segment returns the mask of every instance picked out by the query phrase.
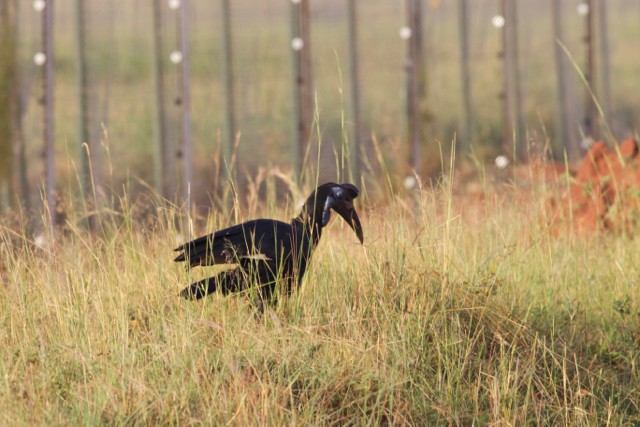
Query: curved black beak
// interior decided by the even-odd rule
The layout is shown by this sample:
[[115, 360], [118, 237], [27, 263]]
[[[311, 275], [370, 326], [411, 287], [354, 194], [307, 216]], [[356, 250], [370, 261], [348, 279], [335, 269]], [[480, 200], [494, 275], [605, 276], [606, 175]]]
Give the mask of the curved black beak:
[[332, 207], [345, 221], [349, 224], [356, 234], [361, 244], [363, 244], [364, 240], [362, 227], [358, 216], [353, 204], [352, 200], [337, 200]]

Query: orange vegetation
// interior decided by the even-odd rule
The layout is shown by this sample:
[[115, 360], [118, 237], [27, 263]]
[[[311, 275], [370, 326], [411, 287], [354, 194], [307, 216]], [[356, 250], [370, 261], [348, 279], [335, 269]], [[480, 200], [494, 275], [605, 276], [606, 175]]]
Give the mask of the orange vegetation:
[[589, 235], [600, 230], [624, 230], [630, 233], [640, 222], [640, 158], [637, 141], [629, 138], [616, 149], [611, 149], [603, 142], [597, 142], [590, 149], [582, 161], [568, 189], [558, 198], [551, 198], [547, 206], [557, 235], [564, 228], [572, 230], [581, 235]]

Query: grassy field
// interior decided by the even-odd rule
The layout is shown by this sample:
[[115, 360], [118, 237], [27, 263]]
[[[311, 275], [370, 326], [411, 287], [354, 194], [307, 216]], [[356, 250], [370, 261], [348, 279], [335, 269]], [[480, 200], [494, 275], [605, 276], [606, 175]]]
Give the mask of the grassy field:
[[[0, 268], [3, 287], [0, 302], [0, 425], [116, 424], [231, 424], [235, 425], [384, 424], [627, 425], [640, 422], [639, 351], [640, 302], [637, 261], [640, 241], [623, 236], [599, 235], [590, 239], [550, 238], [540, 214], [545, 195], [542, 190], [527, 194], [515, 190], [488, 188], [473, 197], [456, 193], [453, 179], [437, 187], [402, 196], [382, 189], [368, 188], [358, 205], [365, 233], [365, 246], [360, 246], [349, 228], [335, 220], [320, 244], [301, 289], [260, 316], [246, 298], [212, 296], [198, 303], [179, 300], [176, 293], [195, 275], [172, 263], [172, 249], [180, 237], [172, 219], [175, 209], [159, 205], [157, 219], [144, 217], [150, 207], [121, 200], [121, 212], [104, 212], [99, 233], [91, 235], [77, 224], [82, 211], [70, 211], [66, 228], [55, 233], [55, 245], [39, 247], [14, 227], [4, 226], [0, 232]], [[268, 190], [266, 199], [251, 199], [232, 215], [213, 214], [196, 222], [196, 233], [260, 215], [285, 219], [294, 216], [296, 193], [285, 204]], [[365, 194], [384, 191], [387, 195], [375, 202]], [[263, 185], [273, 190], [275, 177], [268, 177]]]
[[[206, 273], [174, 265], [172, 248], [185, 238], [175, 224], [180, 209], [149, 194], [153, 132], [150, 2], [94, 2], [90, 14], [90, 66], [92, 74], [92, 133], [99, 146], [103, 179], [95, 233], [82, 226], [88, 213], [76, 197], [78, 142], [72, 1], [60, 0], [57, 18], [56, 145], [58, 156], [61, 225], [51, 234], [33, 237], [34, 222], [25, 225], [14, 211], [4, 211], [0, 224], [0, 425], [163, 424], [303, 425], [307, 424], [518, 425], [627, 425], [640, 423], [640, 301], [637, 239], [619, 234], [551, 237], [542, 209], [553, 190], [527, 181], [511, 184], [482, 165], [496, 153], [500, 128], [498, 36], [488, 23], [497, 5], [489, 0], [473, 2], [472, 43], [473, 88], [478, 156], [454, 172], [445, 160], [460, 118], [455, 2], [429, 2], [427, 17], [429, 104], [434, 117], [424, 152], [449, 175], [435, 180], [434, 187], [412, 192], [397, 190], [405, 172], [403, 104], [403, 46], [397, 31], [404, 21], [401, 3], [374, 0], [362, 12], [363, 117], [368, 135], [363, 178], [356, 180], [363, 193], [357, 204], [366, 236], [363, 247], [345, 224], [334, 220], [318, 248], [301, 289], [260, 315], [244, 296], [224, 298], [214, 295], [201, 302], [185, 302], [176, 295], [189, 281]], [[209, 3], [192, 3], [193, 122], [198, 194], [193, 234], [199, 234], [255, 217], [292, 218], [300, 199], [309, 193], [313, 175], [342, 181], [339, 155], [349, 117], [343, 2], [328, 0], [314, 10], [313, 42], [318, 121], [303, 189], [291, 185], [287, 177], [290, 100], [288, 20], [282, 1], [234, 2], [240, 175], [247, 187], [233, 205], [214, 196], [220, 186], [214, 172], [224, 113], [217, 9]], [[530, 141], [553, 145], [552, 38], [538, 0], [522, 0], [523, 88]], [[636, 4], [623, 0], [611, 10], [614, 115], [610, 124], [622, 136], [637, 123]], [[32, 189], [41, 184], [41, 134], [37, 71], [24, 64], [27, 106], [24, 121]], [[25, 7], [22, 11], [21, 57], [29, 65], [39, 34], [34, 13]], [[569, 49], [579, 57], [581, 24], [573, 14], [567, 18]], [[174, 47], [174, 19], [166, 9], [166, 57]], [[170, 109], [168, 125], [173, 145], [178, 141], [177, 109]], [[176, 97], [176, 70], [171, 68], [167, 80], [170, 102]]]

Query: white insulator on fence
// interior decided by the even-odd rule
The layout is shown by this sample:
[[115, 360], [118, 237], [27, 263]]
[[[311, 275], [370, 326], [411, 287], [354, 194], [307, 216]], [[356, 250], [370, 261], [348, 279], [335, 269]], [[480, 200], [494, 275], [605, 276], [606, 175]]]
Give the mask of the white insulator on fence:
[[577, 8], [577, 12], [579, 15], [584, 17], [585, 16], [590, 12], [588, 3], [582, 2], [578, 4]]
[[170, 61], [175, 64], [178, 64], [182, 62], [183, 56], [182, 52], [178, 51], [173, 51], [170, 55]]
[[299, 37], [294, 37], [291, 42], [291, 46], [294, 51], [300, 51], [304, 46], [304, 41], [303, 39]]
[[33, 58], [34, 63], [38, 66], [41, 66], [45, 64], [46, 60], [46, 56], [44, 53], [40, 52], [39, 52], [35, 54]]
[[46, 248], [48, 245], [47, 239], [45, 235], [44, 234], [40, 234], [36, 236], [35, 237], [33, 241], [35, 245], [39, 248]]
[[588, 136], [585, 137], [580, 140], [580, 146], [583, 150], [588, 151], [594, 143], [594, 139]]
[[492, 26], [496, 28], [503, 28], [505, 24], [505, 18], [501, 15], [496, 15], [492, 17], [491, 22]]
[[33, 7], [36, 12], [41, 12], [45, 9], [46, 5], [46, 4], [45, 0], [35, 0], [33, 3]]
[[416, 178], [412, 175], [408, 175], [408, 176], [404, 178], [403, 183], [405, 189], [410, 190], [415, 189], [418, 183]]
[[411, 28], [407, 26], [404, 26], [400, 28], [399, 33], [400, 37], [404, 40], [408, 40], [412, 35], [412, 30]]
[[507, 157], [503, 155], [500, 155], [496, 157], [495, 162], [496, 167], [500, 169], [504, 169], [505, 168], [509, 165], [509, 161]]

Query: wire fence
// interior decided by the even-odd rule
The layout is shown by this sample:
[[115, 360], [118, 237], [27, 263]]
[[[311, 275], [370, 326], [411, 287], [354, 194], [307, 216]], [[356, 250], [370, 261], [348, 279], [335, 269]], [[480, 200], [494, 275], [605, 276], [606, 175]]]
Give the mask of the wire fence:
[[425, 178], [438, 173], [442, 145], [446, 153], [454, 140], [463, 155], [491, 161], [498, 155], [522, 162], [533, 154], [578, 159], [594, 138], [611, 141], [635, 134], [640, 114], [635, 93], [640, 65], [637, 53], [639, 2], [632, 0], [427, 0], [370, 0], [282, 1], [114, 0], [95, 2], [76, 0], [36, 0], [31, 3], [7, 0], [0, 9], [2, 24], [2, 73], [16, 76], [11, 88], [3, 85], [0, 109], [17, 99], [11, 113], [2, 117], [2, 148], [17, 166], [2, 176], [2, 202], [8, 206], [16, 193], [24, 203], [38, 199], [33, 190], [44, 184], [47, 204], [54, 205], [54, 193], [76, 178], [86, 198], [92, 183], [117, 189], [131, 175], [155, 187], [157, 194], [192, 205], [191, 194], [214, 193], [232, 178], [241, 182], [262, 166], [289, 169], [297, 180], [317, 174], [322, 179], [349, 179], [356, 182], [375, 177], [377, 171], [371, 164], [374, 137], [398, 176], [414, 172]]

